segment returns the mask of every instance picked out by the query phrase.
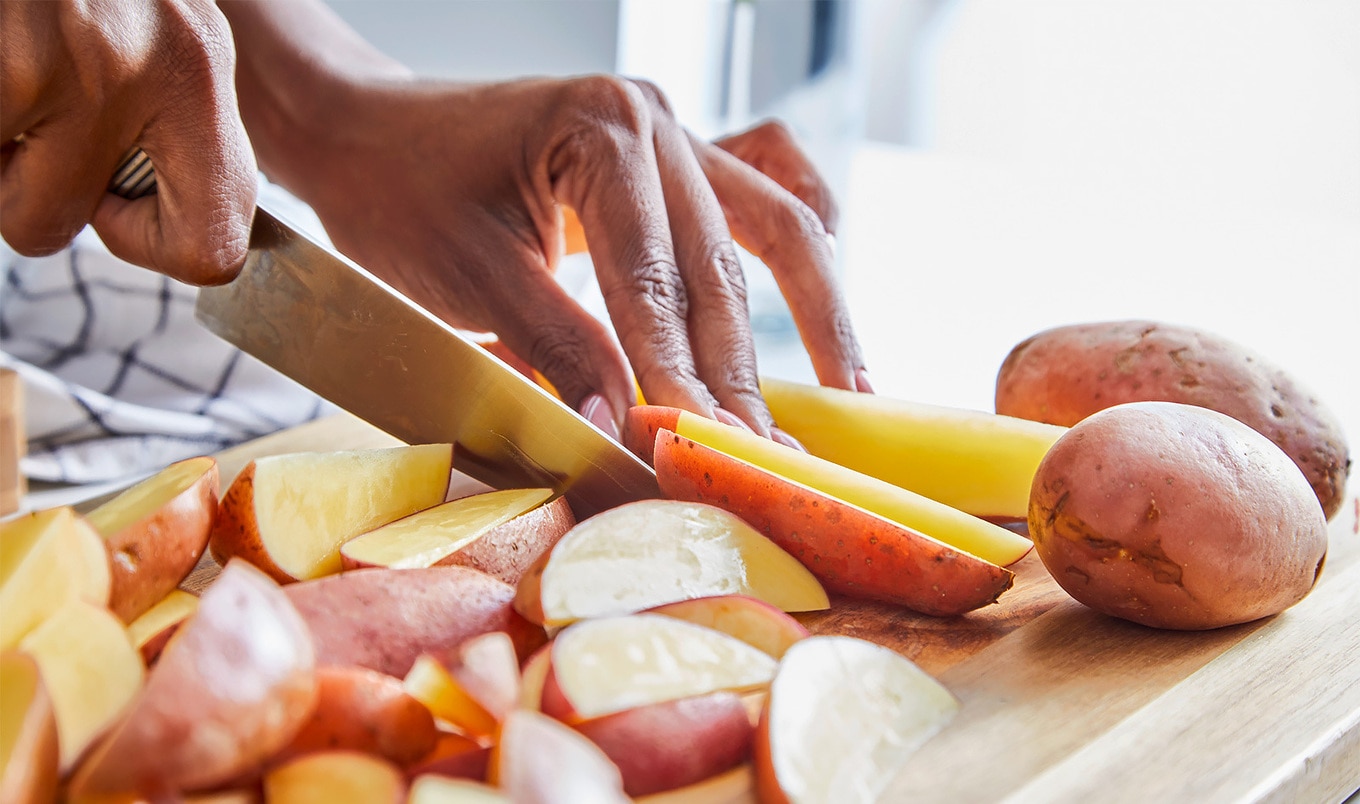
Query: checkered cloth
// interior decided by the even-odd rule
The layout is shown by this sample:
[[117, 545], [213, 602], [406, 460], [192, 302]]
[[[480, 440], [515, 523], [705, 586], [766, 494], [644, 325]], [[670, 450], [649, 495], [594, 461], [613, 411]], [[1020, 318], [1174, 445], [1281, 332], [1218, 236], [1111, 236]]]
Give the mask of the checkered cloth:
[[[65, 250], [47, 258], [21, 258], [6, 246], [0, 247], [0, 365], [17, 369], [24, 383], [28, 453], [21, 466], [29, 479], [59, 483], [83, 484], [138, 477], [182, 458], [214, 452], [230, 445], [306, 421], [333, 409], [308, 391], [209, 333], [194, 320], [195, 288], [114, 258], [88, 228]], [[319, 223], [309, 209], [271, 185], [262, 182], [261, 195], [326, 242]]]

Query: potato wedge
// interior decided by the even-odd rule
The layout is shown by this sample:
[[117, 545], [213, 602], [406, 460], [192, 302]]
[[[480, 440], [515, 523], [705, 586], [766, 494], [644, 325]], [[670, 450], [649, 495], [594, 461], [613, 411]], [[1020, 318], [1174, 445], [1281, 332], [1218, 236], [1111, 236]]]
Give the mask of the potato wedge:
[[624, 792], [619, 771], [601, 750], [582, 735], [547, 716], [534, 712], [518, 710], [510, 714], [503, 729], [500, 741], [493, 751], [490, 774], [492, 779], [516, 804], [557, 804], [561, 802], [590, 802], [594, 804], [615, 804], [630, 800]]
[[0, 802], [7, 804], [36, 804], [56, 800], [59, 759], [58, 734], [52, 701], [43, 682], [38, 664], [29, 656], [15, 651], [0, 652], [0, 733]]
[[333, 574], [341, 570], [340, 546], [351, 538], [415, 512], [442, 503], [451, 479], [452, 447], [448, 443], [326, 453], [296, 453], [257, 459], [243, 469], [225, 493], [210, 541], [212, 556], [222, 565], [232, 557], [243, 557], [281, 583]]
[[0, 624], [0, 649], [11, 648], [69, 601], [79, 599], [103, 608], [109, 602], [111, 574], [107, 552], [97, 533], [68, 506], [33, 513], [0, 523]]
[[728, 595], [693, 599], [666, 604], [648, 610], [644, 613], [657, 614], [683, 620], [730, 635], [778, 659], [795, 643], [809, 636], [808, 630], [797, 620], [777, 608], [757, 599], [743, 596]]
[[406, 796], [405, 779], [396, 767], [382, 758], [360, 752], [339, 750], [313, 753], [298, 757], [267, 772], [263, 784], [265, 801], [271, 804], [401, 804]]
[[175, 589], [128, 625], [127, 629], [129, 637], [148, 665], [153, 664], [175, 631], [196, 611], [199, 602], [197, 597], [180, 589]]
[[109, 607], [125, 622], [130, 623], [175, 589], [197, 564], [204, 551], [217, 516], [219, 486], [218, 467], [214, 458], [205, 456], [176, 462], [89, 512], [85, 518], [104, 538], [111, 558], [112, 580]]
[[736, 514], [808, 567], [830, 591], [891, 603], [934, 616], [953, 616], [993, 603], [1013, 582], [1013, 573], [897, 523], [664, 430], [657, 436], [656, 455], [658, 482], [666, 497], [717, 504]]

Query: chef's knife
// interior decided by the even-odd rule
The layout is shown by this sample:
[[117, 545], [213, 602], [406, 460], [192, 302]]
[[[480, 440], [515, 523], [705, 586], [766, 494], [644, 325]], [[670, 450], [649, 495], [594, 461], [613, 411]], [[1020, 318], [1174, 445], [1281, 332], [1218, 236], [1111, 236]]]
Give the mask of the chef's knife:
[[[455, 468], [496, 488], [550, 486], [564, 493], [580, 517], [630, 501], [660, 496], [654, 473], [627, 450], [534, 383], [353, 262], [314, 241], [265, 208], [256, 209], [247, 259], [239, 277], [225, 285], [200, 289], [196, 313], [207, 328], [331, 402], [408, 443], [454, 443]], [[149, 164], [139, 150], [118, 170], [112, 189], [122, 195], [148, 192]]]

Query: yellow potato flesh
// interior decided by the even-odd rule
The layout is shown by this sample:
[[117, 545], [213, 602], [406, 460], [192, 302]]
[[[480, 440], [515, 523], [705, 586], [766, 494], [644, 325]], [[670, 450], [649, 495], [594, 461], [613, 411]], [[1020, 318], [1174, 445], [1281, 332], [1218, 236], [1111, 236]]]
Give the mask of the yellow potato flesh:
[[395, 802], [401, 801], [405, 785], [401, 774], [395, 766], [385, 760], [364, 753], [345, 751], [329, 751], [309, 754], [281, 766], [266, 774], [263, 785], [265, 800], [271, 804], [347, 804]]
[[730, 636], [680, 620], [658, 615], [639, 614], [630, 616], [590, 620], [575, 625], [559, 634], [552, 648], [552, 667], [556, 682], [579, 719], [588, 719], [640, 706], [726, 690], [739, 691], [755, 689], [767, 684], [775, 673], [776, 661], [764, 652]]
[[308, 579], [336, 573], [341, 569], [340, 546], [353, 537], [410, 514], [440, 504], [448, 488], [452, 456], [449, 444], [439, 444], [327, 453], [300, 453], [258, 459], [254, 471], [254, 508], [259, 533], [275, 563], [293, 578]]
[[403, 681], [403, 686], [409, 695], [427, 706], [435, 717], [445, 721], [471, 737], [489, 737], [495, 733], [498, 724], [494, 717], [484, 709], [438, 661], [429, 655], [423, 655], [417, 659]]
[[67, 769], [100, 734], [123, 712], [142, 685], [144, 670], [141, 658], [130, 641], [122, 623], [107, 609], [79, 600], [67, 603], [21, 641], [19, 648], [37, 661], [52, 700], [59, 734], [61, 768]]
[[753, 773], [750, 764], [744, 764], [700, 782], [670, 791], [642, 796], [636, 799], [636, 804], [742, 804], [756, 801]]
[[106, 538], [116, 535], [159, 510], [181, 493], [188, 489], [216, 464], [212, 457], [200, 457], [179, 462], [122, 492], [118, 496], [88, 513], [86, 517], [90, 524]]
[[134, 646], [140, 649], [151, 639], [175, 623], [182, 622], [195, 612], [198, 605], [198, 598], [187, 592], [177, 589], [170, 593], [158, 603], [127, 626], [127, 633]]
[[765, 723], [769, 765], [762, 770], [773, 773], [778, 785], [790, 801], [833, 804], [878, 801], [904, 761], [955, 717], [960, 704], [945, 688], [911, 662], [883, 646], [848, 637], [812, 637], [793, 646], [785, 656], [770, 689]]
[[417, 778], [410, 789], [407, 804], [507, 804], [511, 800], [496, 789], [483, 783], [428, 774]]
[[677, 421], [677, 434], [869, 511], [996, 565], [1005, 566], [1024, 556], [1032, 546], [1029, 540], [1006, 529], [900, 487], [758, 436], [746, 430], [726, 425], [683, 411]]
[[68, 601], [78, 599], [102, 606], [108, 604], [111, 580], [107, 553], [102, 540], [89, 525], [70, 508], [56, 508], [24, 516], [0, 525], [0, 649], [12, 647]]
[[479, 494], [448, 502], [413, 514], [352, 539], [341, 548], [345, 556], [363, 565], [397, 568], [429, 567], [461, 549], [492, 529], [546, 502], [552, 495], [552, 489], [512, 489]]
[[777, 422], [815, 455], [977, 516], [1010, 517], [1021, 521], [1027, 516], [1030, 487], [1040, 461], [1066, 428], [1007, 416], [910, 402], [874, 395], [762, 378], [762, 391]]
[[738, 517], [709, 505], [650, 499], [617, 507], [577, 524], [555, 547], [540, 580], [540, 596], [545, 624], [556, 627], [582, 618], [622, 614], [676, 601], [716, 595], [739, 594], [757, 598], [786, 611], [824, 610], [830, 603], [819, 581], [798, 561]]

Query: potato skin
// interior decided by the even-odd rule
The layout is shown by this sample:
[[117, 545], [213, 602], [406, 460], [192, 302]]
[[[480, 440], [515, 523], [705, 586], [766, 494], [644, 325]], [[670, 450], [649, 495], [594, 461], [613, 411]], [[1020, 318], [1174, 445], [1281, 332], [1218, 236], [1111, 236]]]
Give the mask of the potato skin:
[[1124, 402], [1145, 401], [1179, 402], [1218, 411], [1248, 425], [1284, 450], [1304, 473], [1329, 519], [1340, 509], [1352, 460], [1338, 420], [1310, 392], [1266, 359], [1227, 339], [1185, 327], [1135, 320], [1065, 326], [1041, 332], [1014, 347], [999, 370], [995, 397], [996, 413], [1069, 426], [1098, 411]]
[[1313, 587], [1327, 551], [1327, 530], [1322, 511], [1301, 472], [1284, 453], [1254, 430], [1221, 413], [1179, 403], [1149, 402], [1123, 404], [1083, 420], [1057, 442], [1039, 467], [1031, 494], [1029, 526], [1038, 553], [1053, 577], [1078, 601], [1105, 613], [1154, 627], [1187, 630], [1218, 628], [1275, 614], [1300, 601]]

